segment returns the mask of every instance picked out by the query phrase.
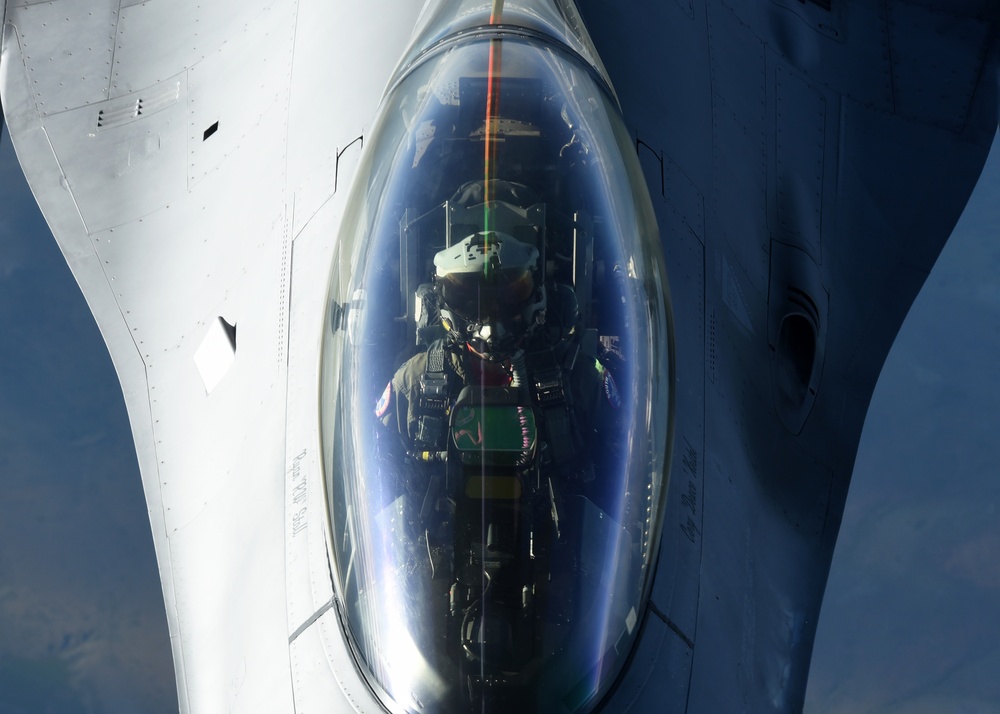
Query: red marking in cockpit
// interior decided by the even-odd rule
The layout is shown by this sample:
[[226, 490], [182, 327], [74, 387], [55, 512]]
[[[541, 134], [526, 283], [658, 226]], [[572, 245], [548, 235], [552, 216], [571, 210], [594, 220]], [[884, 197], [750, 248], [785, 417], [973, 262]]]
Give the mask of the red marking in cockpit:
[[471, 445], [475, 446], [479, 446], [483, 443], [482, 427], [482, 423], [477, 421], [477, 435], [475, 435], [469, 430], [465, 429], [455, 432], [454, 437], [457, 445], [458, 440], [464, 436], [470, 438]]

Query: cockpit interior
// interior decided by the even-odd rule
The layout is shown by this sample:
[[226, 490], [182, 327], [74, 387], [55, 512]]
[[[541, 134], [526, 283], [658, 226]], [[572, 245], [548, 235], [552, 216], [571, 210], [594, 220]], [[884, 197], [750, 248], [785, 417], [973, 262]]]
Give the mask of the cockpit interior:
[[602, 73], [558, 40], [514, 27], [488, 24], [438, 41], [400, 72], [369, 135], [337, 243], [324, 341], [320, 405], [333, 572], [341, 622], [365, 679], [391, 712], [592, 711], [612, 686], [641, 627], [661, 523], [670, 437], [670, 307], [659, 236], [633, 145]]

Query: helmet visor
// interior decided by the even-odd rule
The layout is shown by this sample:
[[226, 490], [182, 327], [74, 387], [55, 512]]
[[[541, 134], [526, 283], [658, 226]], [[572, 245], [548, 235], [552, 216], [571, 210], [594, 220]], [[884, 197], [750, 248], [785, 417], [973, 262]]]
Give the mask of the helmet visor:
[[524, 268], [512, 269], [494, 269], [487, 275], [480, 271], [459, 273], [455, 272], [437, 278], [443, 301], [451, 309], [467, 320], [474, 322], [508, 321], [520, 315], [525, 304], [534, 291], [534, 281], [531, 270]]

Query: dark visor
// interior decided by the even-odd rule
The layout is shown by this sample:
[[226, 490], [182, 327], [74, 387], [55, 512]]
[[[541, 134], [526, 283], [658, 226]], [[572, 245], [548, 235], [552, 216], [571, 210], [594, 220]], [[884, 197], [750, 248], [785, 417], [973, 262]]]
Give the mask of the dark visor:
[[465, 319], [476, 322], [501, 321], [509, 320], [518, 315], [535, 288], [531, 271], [524, 268], [514, 269], [494, 269], [487, 275], [481, 272], [451, 273], [437, 279], [443, 301], [452, 310]]

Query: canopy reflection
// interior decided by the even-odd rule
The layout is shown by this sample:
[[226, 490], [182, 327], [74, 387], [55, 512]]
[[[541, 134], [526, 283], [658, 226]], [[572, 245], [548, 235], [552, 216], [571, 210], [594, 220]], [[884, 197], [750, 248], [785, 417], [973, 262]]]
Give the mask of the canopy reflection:
[[593, 709], [619, 672], [637, 635], [659, 532], [669, 440], [669, 307], [658, 237], [646, 189], [611, 94], [597, 71], [560, 43], [506, 27], [486, 27], [440, 42], [403, 73], [387, 97], [367, 143], [332, 269], [321, 405], [336, 588], [343, 619], [369, 683], [392, 711], [580, 711]]

